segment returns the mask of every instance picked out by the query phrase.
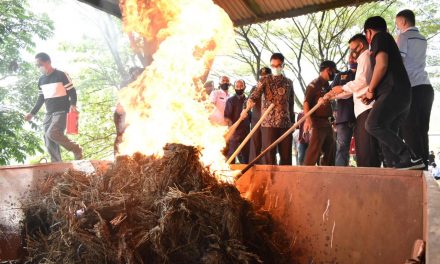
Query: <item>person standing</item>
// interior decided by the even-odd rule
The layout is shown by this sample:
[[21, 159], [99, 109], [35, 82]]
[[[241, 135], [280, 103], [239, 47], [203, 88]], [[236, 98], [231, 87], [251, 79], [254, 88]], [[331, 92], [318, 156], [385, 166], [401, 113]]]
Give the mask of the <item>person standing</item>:
[[36, 65], [42, 74], [38, 81], [39, 95], [36, 103], [31, 112], [25, 115], [25, 120], [30, 121], [39, 111], [44, 103], [47, 111], [43, 122], [44, 130], [44, 140], [52, 162], [60, 162], [62, 159], [59, 145], [63, 146], [67, 150], [73, 152], [75, 160], [82, 160], [82, 148], [77, 144], [69, 139], [65, 134], [67, 113], [70, 111], [77, 112], [76, 104], [77, 102], [77, 95], [74, 87], [72, 81], [66, 73], [52, 67], [49, 55], [45, 53], [38, 53], [35, 57]]
[[[114, 143], [114, 154], [115, 156], [119, 154], [119, 145], [121, 144], [123, 137], [123, 135], [127, 127], [127, 125], [125, 121], [126, 113], [123, 107], [120, 102], [117, 102], [113, 116], [113, 120], [115, 125], [116, 131], [116, 135]], [[144, 68], [138, 67], [131, 67], [129, 70], [129, 79], [120, 84], [120, 88], [123, 89], [128, 85], [133, 82], [141, 75], [144, 70]]]
[[[264, 99], [262, 102], [262, 112], [266, 111], [272, 102], [275, 106], [272, 110], [261, 124], [262, 142], [262, 149], [265, 149], [275, 141], [290, 128], [294, 121], [294, 97], [293, 82], [283, 75], [284, 57], [281, 53], [273, 53], [270, 59], [272, 74], [262, 77], [255, 90], [250, 96], [250, 98], [247, 102], [247, 108], [249, 109], [255, 106], [255, 104], [264, 94]], [[280, 160], [279, 165], [292, 165], [292, 135], [290, 135], [278, 144], [278, 152], [280, 156]], [[276, 147], [263, 156], [263, 164], [276, 165]], [[244, 112], [241, 114], [245, 115], [248, 114]]]
[[[242, 111], [245, 104], [246, 98], [244, 93], [246, 86], [245, 81], [240, 79], [234, 83], [235, 95], [229, 98], [226, 103], [224, 115], [225, 119], [229, 126], [233, 125], [240, 117]], [[250, 132], [250, 123], [249, 116], [243, 120], [234, 132], [230, 139], [228, 143], [228, 147], [227, 158], [229, 159]], [[241, 164], [247, 164], [249, 161], [249, 141], [243, 148], [238, 155], [238, 159]], [[235, 164], [235, 161], [232, 161], [231, 164]]]
[[[355, 124], [354, 105], [353, 98], [351, 95], [349, 98], [343, 99], [337, 99], [336, 104], [335, 124], [336, 130], [336, 149], [335, 166], [348, 166], [350, 154], [349, 155], [350, 145], [353, 133], [353, 129]], [[349, 56], [349, 69], [336, 75], [335, 79], [330, 86], [330, 88], [343, 85], [355, 79], [355, 77], [357, 66], [356, 60], [353, 56]]]
[[365, 93], [371, 80], [372, 70], [368, 47], [368, 43], [366, 37], [362, 34], [355, 34], [349, 41], [350, 57], [356, 59], [357, 65], [356, 75], [354, 80], [349, 82], [342, 86], [334, 86], [332, 90], [324, 96], [324, 100], [334, 97], [338, 98], [346, 96], [350, 96], [353, 98], [354, 106], [354, 113], [356, 117], [354, 132], [356, 156], [356, 162], [358, 167], [380, 167], [381, 163], [381, 159], [379, 157], [379, 147], [376, 139], [368, 133], [365, 128], [365, 124], [373, 104], [373, 102], [369, 104], [364, 104], [359, 97]]
[[[261, 129], [257, 129], [251, 138], [250, 149], [249, 160], [251, 161], [253, 160], [261, 153], [262, 149], [262, 144]], [[258, 98], [255, 103], [255, 104], [251, 110], [251, 128], [253, 129], [261, 117], [261, 110], [262, 106], [261, 102], [261, 98]], [[260, 80], [264, 77], [271, 74], [271, 69], [267, 67], [262, 67], [259, 72]], [[249, 94], [253, 93], [257, 87], [258, 86], [254, 86], [251, 90]], [[261, 164], [261, 158], [257, 163], [257, 164]]]
[[[320, 164], [326, 166], [333, 166], [335, 162], [335, 141], [333, 129], [330, 120], [332, 117], [332, 108], [329, 102], [324, 102], [314, 113], [305, 120], [304, 127], [304, 131], [307, 132], [311, 131], [311, 135], [309, 145], [307, 149], [305, 158], [304, 165], [309, 166], [314, 166], [319, 160], [322, 152], [324, 154]], [[304, 108], [304, 113], [305, 115], [317, 104], [319, 99], [330, 90], [329, 81], [333, 81], [337, 72], [336, 65], [333, 61], [323, 61], [320, 65], [320, 75], [307, 86], [305, 95]]]
[[[302, 165], [304, 164], [305, 154], [307, 150], [309, 144], [310, 138], [310, 133], [305, 131], [304, 130], [304, 122], [299, 125], [298, 131], [299, 129], [298, 141], [298, 145], [297, 149], [298, 155], [298, 165]], [[297, 122], [304, 116], [304, 112], [300, 112], [297, 118]]]
[[428, 165], [430, 165], [435, 162], [435, 155], [433, 151], [430, 151], [430, 153], [428, 159]]
[[364, 32], [371, 47], [371, 60], [373, 71], [371, 82], [365, 94], [360, 97], [365, 104], [369, 104], [374, 100], [374, 104], [370, 112], [366, 122], [366, 128], [367, 132], [376, 138], [380, 143], [384, 157], [384, 162], [387, 167], [393, 167], [401, 169], [420, 169], [425, 167], [423, 160], [415, 155], [410, 148], [398, 135], [398, 130], [401, 124], [408, 112], [411, 100], [411, 86], [408, 75], [405, 69], [400, 52], [392, 36], [387, 32], [387, 28], [385, 20], [379, 16], [367, 18], [364, 25]]
[[428, 135], [430, 118], [434, 97], [434, 91], [429, 79], [428, 74], [425, 70], [426, 64], [427, 41], [425, 37], [421, 35], [418, 29], [415, 25], [415, 14], [410, 10], [401, 10], [396, 17], [396, 26], [400, 33], [397, 38], [397, 44], [406, 70], [408, 74], [411, 85], [411, 90], [412, 94], [409, 112], [401, 127], [401, 134], [406, 143], [410, 146], [417, 156], [421, 157], [425, 163], [425, 170], [428, 166], [429, 144], [429, 139]]
[[225, 76], [221, 76], [220, 79], [219, 87], [220, 89], [212, 91], [209, 96], [209, 99], [211, 103], [215, 105], [215, 108], [213, 112], [210, 117], [210, 121], [215, 124], [222, 126], [226, 126], [227, 125], [226, 121], [224, 117], [224, 113], [226, 102], [229, 97], [229, 95], [228, 90], [231, 84], [230, 83], [229, 77]]

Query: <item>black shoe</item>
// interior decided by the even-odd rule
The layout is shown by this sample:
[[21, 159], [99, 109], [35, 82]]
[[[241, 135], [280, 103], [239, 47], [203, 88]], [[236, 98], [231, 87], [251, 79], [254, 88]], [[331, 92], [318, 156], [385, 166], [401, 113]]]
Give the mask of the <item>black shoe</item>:
[[405, 162], [400, 162], [395, 165], [395, 168], [401, 170], [423, 170], [425, 167], [425, 165], [422, 158], [415, 158], [417, 159], [410, 158], [410, 160]]

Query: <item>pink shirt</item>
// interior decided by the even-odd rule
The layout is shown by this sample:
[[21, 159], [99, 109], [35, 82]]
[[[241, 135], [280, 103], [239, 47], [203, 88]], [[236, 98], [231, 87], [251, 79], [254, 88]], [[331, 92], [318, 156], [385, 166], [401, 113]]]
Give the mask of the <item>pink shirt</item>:
[[211, 122], [212, 122], [219, 125], [227, 125], [227, 123], [224, 117], [224, 113], [226, 102], [229, 97], [229, 94], [223, 90], [219, 89], [220, 90], [215, 90], [211, 92], [209, 99], [211, 103], [215, 104], [215, 108], [213, 112], [210, 117]]

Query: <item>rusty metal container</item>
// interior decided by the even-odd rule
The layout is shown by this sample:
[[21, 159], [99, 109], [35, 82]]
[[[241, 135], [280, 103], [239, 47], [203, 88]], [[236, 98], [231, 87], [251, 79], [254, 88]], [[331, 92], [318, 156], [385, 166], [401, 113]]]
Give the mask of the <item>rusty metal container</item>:
[[[274, 166], [258, 165], [251, 169], [238, 180], [236, 184], [242, 195], [252, 201], [256, 207], [270, 211], [276, 221], [286, 231], [291, 248], [295, 256], [292, 262], [303, 263], [360, 263], [365, 264], [374, 263], [401, 264], [411, 256], [414, 240], [423, 238], [427, 243], [427, 264], [440, 264], [440, 255], [437, 251], [440, 247], [440, 187], [429, 174], [418, 171], [399, 171], [390, 169]], [[110, 163], [105, 161], [59, 163], [29, 166], [0, 167], [0, 262], [19, 258], [22, 253], [19, 224], [22, 216], [19, 202], [21, 198], [34, 188], [39, 179], [49, 174], [60, 172], [70, 168], [89, 171], [105, 172]], [[240, 165], [235, 165], [234, 169], [239, 169]]]

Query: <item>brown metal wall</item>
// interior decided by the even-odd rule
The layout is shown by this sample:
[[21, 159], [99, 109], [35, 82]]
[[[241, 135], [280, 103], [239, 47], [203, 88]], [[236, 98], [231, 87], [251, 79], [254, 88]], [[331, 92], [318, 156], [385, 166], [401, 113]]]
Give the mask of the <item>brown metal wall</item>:
[[413, 172], [382, 169], [342, 168], [332, 167], [286, 167], [258, 166], [253, 170], [249, 171], [238, 181], [237, 186], [243, 195], [253, 201], [256, 206], [269, 210], [276, 220], [284, 226], [288, 236], [295, 256], [292, 261], [300, 263], [326, 263], [375, 264], [379, 263], [402, 264], [411, 254], [413, 243], [417, 238], [423, 239], [423, 180], [421, 172]]
[[66, 171], [67, 169], [74, 168], [78, 170], [86, 171], [95, 170], [99, 172], [104, 172], [107, 168], [109, 163], [105, 161], [81, 161], [73, 163], [53, 163], [30, 166], [22, 166], [0, 167], [0, 262], [10, 260], [14, 260], [19, 258], [23, 252], [21, 242], [20, 232], [21, 232], [19, 223], [23, 216], [20, 202], [25, 196], [29, 194], [29, 191], [34, 189], [41, 184], [41, 180], [47, 176]]
[[[359, 263], [366, 264], [373, 263], [400, 264], [410, 256], [413, 241], [418, 238], [423, 238], [423, 229], [428, 217], [424, 213], [424, 186], [421, 172], [416, 172], [376, 169], [321, 167], [260, 166], [253, 168], [236, 183], [243, 196], [253, 201], [256, 207], [261, 207], [270, 211], [274, 217], [286, 230], [292, 249], [296, 256], [292, 261], [303, 263]], [[16, 259], [20, 252], [19, 236], [15, 235], [21, 215], [19, 199], [44, 176], [51, 173], [59, 172], [72, 167], [71, 163], [59, 163], [40, 166], [20, 167], [0, 167], [0, 261]], [[435, 245], [439, 244], [438, 232], [427, 226], [429, 242]], [[108, 166], [108, 162], [93, 162], [93, 167], [103, 171]], [[437, 190], [437, 195], [429, 200], [433, 205], [435, 197], [439, 198], [438, 189], [430, 188]], [[438, 228], [438, 224], [430, 221], [428, 224]], [[430, 251], [434, 256], [436, 251], [431, 247]], [[428, 208], [428, 215], [434, 216]]]

